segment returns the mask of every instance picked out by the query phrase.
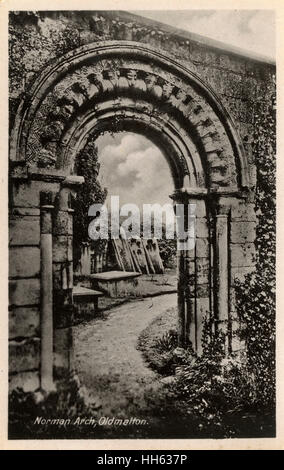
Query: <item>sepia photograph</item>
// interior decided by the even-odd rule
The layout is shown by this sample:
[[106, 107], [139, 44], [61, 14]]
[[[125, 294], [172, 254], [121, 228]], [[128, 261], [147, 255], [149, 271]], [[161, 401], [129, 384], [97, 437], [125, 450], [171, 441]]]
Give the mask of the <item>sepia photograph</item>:
[[274, 9], [179, 9], [135, 10], [95, 9], [61, 9], [58, 1], [58, 9], [10, 9], [8, 14], [9, 144], [9, 342], [8, 440], [80, 439], [85, 440], [189, 439], [202, 440], [276, 438], [276, 268], [276, 90], [275, 13]]

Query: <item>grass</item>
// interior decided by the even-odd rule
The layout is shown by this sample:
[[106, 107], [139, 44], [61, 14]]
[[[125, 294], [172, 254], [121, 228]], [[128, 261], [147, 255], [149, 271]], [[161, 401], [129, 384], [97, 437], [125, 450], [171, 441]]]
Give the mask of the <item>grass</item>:
[[[140, 335], [138, 339], [138, 348], [142, 353], [144, 358], [149, 366], [158, 373], [165, 375], [169, 375], [174, 372], [174, 364], [172, 360], [172, 351], [177, 345], [174, 334], [168, 333], [169, 337], [168, 345], [162, 346], [161, 341], [162, 337], [161, 332], [172, 332], [174, 333], [176, 325], [176, 308], [169, 309], [163, 314], [153, 320]], [[169, 340], [171, 335], [172, 341]]]

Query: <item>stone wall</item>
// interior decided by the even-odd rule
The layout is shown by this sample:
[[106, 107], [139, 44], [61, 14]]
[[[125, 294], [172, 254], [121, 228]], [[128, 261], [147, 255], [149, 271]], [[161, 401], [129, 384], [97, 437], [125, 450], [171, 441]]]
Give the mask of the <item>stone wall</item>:
[[40, 342], [41, 330], [40, 326], [41, 278], [40, 226], [40, 191], [54, 189], [54, 184], [41, 181], [25, 181], [22, 176], [13, 180], [11, 191], [13, 206], [10, 211], [9, 224], [9, 239], [10, 243], [9, 260], [9, 359], [10, 387], [22, 386], [25, 391], [33, 390], [39, 387], [40, 383], [39, 371], [40, 365]]
[[[194, 280], [195, 293], [191, 297], [191, 310], [196, 315], [190, 329], [191, 339], [196, 345], [197, 350], [201, 351], [201, 324], [214, 302], [219, 303], [223, 301], [214, 290], [214, 275], [219, 280], [220, 274], [225, 283], [222, 287], [229, 295], [229, 325], [230, 347], [234, 352], [242, 348], [235, 332], [239, 324], [236, 313], [234, 283], [254, 268], [254, 245], [256, 218], [254, 207], [254, 188], [257, 162], [253, 161], [252, 144], [254, 133], [254, 125], [259, 102], [269, 104], [275, 84], [275, 66], [260, 59], [240, 55], [190, 34], [125, 12], [58, 12], [14, 12], [10, 14], [10, 130], [14, 127], [15, 117], [21, 98], [29, 98], [29, 91], [41, 71], [65, 54], [80, 46], [107, 40], [125, 40], [152, 46], [155, 50], [169, 54], [210, 85], [232, 117], [247, 156], [248, 166], [245, 170], [251, 183], [249, 191], [242, 197], [230, 195], [219, 199], [217, 204], [213, 201], [197, 200], [197, 241], [195, 253], [189, 264]], [[72, 298], [72, 279], [68, 285], [69, 274], [65, 276], [65, 286], [62, 291], [62, 275], [67, 261], [72, 264], [72, 229], [70, 225], [71, 211], [62, 184], [66, 175], [60, 175], [54, 172], [55, 178], [51, 181], [44, 171], [30, 176], [11, 165], [11, 174], [10, 247], [10, 322], [10, 380], [12, 388], [22, 384], [26, 390], [33, 390], [40, 386], [39, 372], [41, 365], [41, 322], [40, 313], [41, 291], [41, 248], [40, 241], [41, 227], [40, 216], [41, 212], [40, 193], [44, 192], [65, 195], [57, 210], [55, 197], [55, 210], [53, 218], [54, 296]], [[69, 331], [65, 322], [64, 309], [60, 309], [55, 318], [56, 336], [61, 349], [69, 350], [65, 358], [55, 354], [55, 360], [60, 366], [71, 361], [70, 353]], [[227, 260], [221, 257], [216, 276], [212, 270], [212, 260], [215, 255], [212, 240], [219, 237], [220, 248], [225, 240]], [[208, 210], [211, 205], [216, 213], [214, 221], [208, 217]], [[36, 134], [42, 124], [39, 120], [34, 125]], [[228, 266], [228, 275], [224, 270], [223, 260]], [[219, 323], [226, 321], [227, 328], [228, 319], [218, 318]]]

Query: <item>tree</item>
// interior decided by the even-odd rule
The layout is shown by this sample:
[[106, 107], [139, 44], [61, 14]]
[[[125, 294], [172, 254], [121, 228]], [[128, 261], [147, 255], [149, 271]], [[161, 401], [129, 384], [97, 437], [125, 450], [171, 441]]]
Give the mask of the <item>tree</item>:
[[[74, 218], [73, 231], [74, 235], [73, 244], [74, 265], [80, 260], [81, 248], [83, 242], [92, 242], [88, 235], [88, 228], [90, 221], [90, 217], [88, 217], [88, 211], [90, 206], [95, 203], [102, 204], [105, 202], [107, 194], [107, 189], [102, 187], [98, 179], [100, 165], [98, 161], [98, 151], [95, 142], [95, 137], [90, 136], [84, 148], [80, 151], [76, 160], [76, 174], [84, 177], [85, 181], [77, 192], [77, 196], [73, 203], [74, 211]], [[95, 246], [95, 249], [99, 250], [101, 246], [100, 241], [96, 242], [92, 241]]]

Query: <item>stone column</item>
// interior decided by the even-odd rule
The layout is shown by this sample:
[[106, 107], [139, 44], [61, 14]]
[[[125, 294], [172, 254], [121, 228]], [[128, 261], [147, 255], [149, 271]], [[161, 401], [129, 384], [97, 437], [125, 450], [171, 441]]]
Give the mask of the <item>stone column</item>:
[[[195, 204], [195, 209], [197, 206], [197, 201], [204, 198], [207, 193], [206, 190], [200, 188], [184, 189], [173, 192], [175, 193], [170, 196], [174, 201], [176, 211], [177, 204], [184, 204], [185, 224], [184, 230], [188, 232], [188, 236], [193, 238], [191, 247], [187, 246], [177, 252], [177, 270], [178, 282], [177, 286], [178, 308], [178, 340], [179, 346], [183, 347], [190, 341], [194, 350], [199, 349], [199, 335], [197, 330], [199, 322], [197, 318], [198, 314], [196, 310], [197, 306], [196, 297], [196, 235], [196, 212], [192, 210], [188, 213], [189, 204]], [[194, 218], [195, 224], [194, 232], [189, 233], [190, 227], [188, 216]]]
[[229, 226], [230, 200], [221, 197], [217, 199], [215, 206], [215, 216], [214, 214], [215, 224], [214, 265], [214, 287], [215, 309], [215, 333], [224, 335], [224, 350], [225, 354], [228, 354], [230, 349], [229, 344]]
[[53, 255], [54, 293], [54, 363], [56, 376], [59, 378], [67, 372], [72, 370], [73, 366], [73, 340], [72, 336], [73, 314], [73, 214], [73, 210], [71, 207], [71, 194], [76, 192], [76, 187], [84, 181], [83, 177], [73, 176], [68, 176], [62, 183], [59, 193], [57, 197], [53, 231], [54, 237]]
[[[186, 244], [186, 240], [177, 239], [177, 312], [178, 314], [177, 323], [178, 343], [179, 347], [185, 347], [188, 340], [188, 335], [187, 337], [189, 321], [188, 317], [190, 316], [189, 308], [189, 299], [190, 295], [189, 284], [189, 274], [188, 253], [186, 249], [182, 248], [182, 244]], [[188, 199], [185, 193], [176, 191], [171, 197], [174, 201], [174, 208], [176, 216], [176, 229], [187, 231], [188, 227], [188, 219], [187, 215]], [[184, 220], [180, 220], [180, 215], [177, 210], [177, 205], [184, 205]]]
[[177, 304], [178, 316], [177, 325], [178, 341], [178, 345], [181, 347], [185, 346], [186, 321], [185, 314], [186, 316], [185, 305], [185, 292], [184, 288], [186, 284], [185, 258], [185, 254], [182, 250], [177, 250]]
[[228, 216], [225, 214], [217, 214], [216, 217], [216, 279], [218, 288], [217, 293], [218, 321], [221, 322], [228, 320]]
[[52, 211], [54, 207], [52, 203], [52, 192], [41, 192], [40, 197], [41, 207], [40, 205], [41, 224], [40, 237], [41, 259], [41, 363], [40, 376], [41, 388], [44, 390], [49, 391], [53, 389], [53, 297], [52, 264]]

